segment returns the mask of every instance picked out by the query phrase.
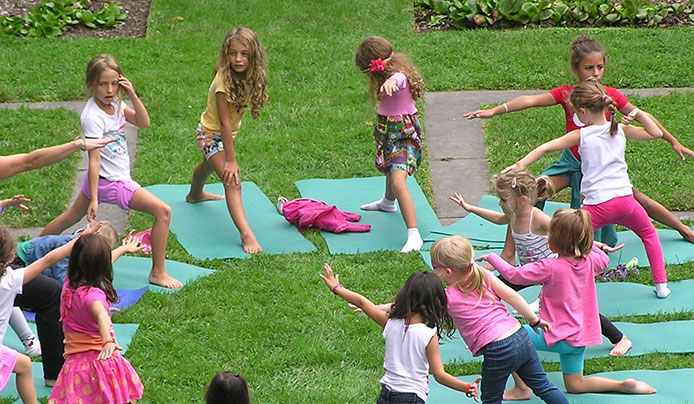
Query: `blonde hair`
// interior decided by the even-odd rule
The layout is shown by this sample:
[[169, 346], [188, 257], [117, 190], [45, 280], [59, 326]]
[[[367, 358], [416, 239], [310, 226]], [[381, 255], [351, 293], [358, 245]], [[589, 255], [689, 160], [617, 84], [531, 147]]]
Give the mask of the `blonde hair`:
[[552, 197], [555, 193], [555, 189], [552, 183], [547, 176], [542, 176], [535, 178], [528, 170], [514, 167], [495, 176], [494, 180], [497, 194], [501, 199], [508, 200], [525, 196], [532, 206], [538, 199], [545, 200]]
[[[250, 102], [252, 118], [258, 118], [259, 110], [268, 99], [265, 55], [257, 36], [252, 30], [244, 27], [238, 27], [231, 30], [225, 38], [219, 52], [217, 64], [213, 75], [221, 74], [225, 84], [227, 102], [233, 106], [239, 111], [244, 110]], [[238, 41], [249, 48], [248, 67], [244, 73], [238, 73], [234, 71], [229, 60], [231, 45], [232, 41]]]
[[[91, 95], [93, 95], [95, 88], [98, 84], [99, 78], [104, 71], [110, 70], [114, 71], [120, 75], [122, 75], [122, 70], [120, 66], [113, 56], [108, 54], [101, 54], [91, 59], [86, 68], [85, 85], [89, 90]], [[120, 100], [122, 100], [122, 90], [120, 86], [116, 97]]]
[[403, 73], [407, 78], [409, 90], [412, 97], [415, 101], [423, 95], [425, 90], [425, 86], [421, 76], [407, 56], [401, 53], [393, 53], [393, 48], [389, 41], [383, 38], [374, 36], [366, 39], [361, 43], [355, 55], [354, 61], [357, 67], [363, 71], [369, 68], [372, 60], [381, 58], [380, 59], [386, 62], [385, 70], [377, 72], [366, 72], [370, 78], [370, 84], [369, 93], [372, 101], [378, 100], [378, 93], [380, 88], [387, 79], [397, 72]]
[[565, 256], [577, 258], [587, 257], [590, 253], [594, 240], [594, 233], [591, 220], [589, 213], [584, 210], [578, 209], [559, 209], [553, 216], [550, 222], [548, 240], [549, 248], [561, 256]]
[[575, 86], [569, 98], [572, 107], [576, 112], [580, 108], [584, 108], [592, 112], [599, 112], [608, 109], [610, 112], [610, 133], [613, 137], [617, 133], [618, 123], [616, 115], [617, 109], [616, 103], [611, 97], [607, 95], [603, 86], [595, 80], [588, 80]]
[[112, 224], [108, 221], [102, 221], [101, 226], [97, 232], [97, 234], [103, 237], [111, 248], [112, 250], [118, 246], [119, 236], [116, 230]]
[[474, 251], [470, 242], [467, 238], [460, 236], [448, 236], [438, 240], [432, 245], [430, 253], [431, 257], [432, 265], [441, 265], [454, 271], [459, 276], [470, 274], [464, 283], [460, 282], [450, 286], [458, 288], [462, 293], [479, 293], [478, 306], [485, 294], [492, 299], [494, 298], [487, 293], [489, 282], [483, 270], [478, 264], [474, 262]]

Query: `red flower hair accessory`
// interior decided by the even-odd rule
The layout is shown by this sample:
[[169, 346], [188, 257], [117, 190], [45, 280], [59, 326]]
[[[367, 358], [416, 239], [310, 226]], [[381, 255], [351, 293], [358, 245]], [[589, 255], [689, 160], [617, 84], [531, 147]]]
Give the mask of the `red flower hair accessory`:
[[391, 58], [392, 54], [388, 58], [384, 59], [379, 58], [371, 60], [368, 67], [361, 70], [365, 73], [372, 72], [370, 73], [376, 72], [380, 72], [385, 70], [386, 64]]

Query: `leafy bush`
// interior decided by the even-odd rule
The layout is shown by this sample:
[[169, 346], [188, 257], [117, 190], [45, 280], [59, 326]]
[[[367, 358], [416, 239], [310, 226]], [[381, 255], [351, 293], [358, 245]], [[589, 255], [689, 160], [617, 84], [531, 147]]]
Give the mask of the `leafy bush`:
[[124, 20], [126, 16], [118, 2], [111, 2], [107, 3], [95, 13], [85, 7], [87, 0], [45, 0], [42, 4], [32, 9], [26, 17], [10, 16], [0, 16], [0, 36], [54, 37], [60, 35], [68, 25], [81, 24], [90, 28], [97, 28], [102, 27], [109, 28], [113, 27], [120, 21]]
[[415, 7], [419, 8], [429, 19], [428, 23], [432, 26], [440, 26], [446, 24], [458, 29], [495, 26], [507, 27], [516, 26], [658, 26], [667, 18], [690, 24], [694, 22], [694, 0], [685, 3], [652, 3], [645, 0], [625, 0], [621, 1], [607, 0], [464, 0], [414, 0]]

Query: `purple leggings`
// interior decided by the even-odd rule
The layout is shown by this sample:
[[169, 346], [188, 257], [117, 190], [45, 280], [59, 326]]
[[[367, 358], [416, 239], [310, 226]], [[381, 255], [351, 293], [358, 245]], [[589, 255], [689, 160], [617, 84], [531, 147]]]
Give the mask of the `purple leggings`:
[[592, 222], [593, 230], [597, 229], [609, 224], [617, 224], [628, 228], [636, 233], [644, 245], [651, 268], [654, 283], [667, 283], [667, 278], [662, 249], [656, 230], [649, 218], [645, 210], [635, 199], [632, 194], [626, 196], [616, 197], [605, 202], [595, 205], [583, 205], [581, 209], [585, 210], [590, 214]]

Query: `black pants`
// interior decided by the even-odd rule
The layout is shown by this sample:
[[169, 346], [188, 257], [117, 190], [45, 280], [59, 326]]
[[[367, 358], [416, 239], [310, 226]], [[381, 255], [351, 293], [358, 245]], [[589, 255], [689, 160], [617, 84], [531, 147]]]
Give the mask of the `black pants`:
[[[599, 315], [600, 319], [601, 331], [602, 335], [606, 337], [612, 344], [616, 344], [623, 338], [623, 334], [611, 321], [601, 314]], [[514, 284], [499, 275], [498, 279], [511, 288], [516, 291], [521, 290], [531, 285], [520, 285]]]
[[38, 275], [35, 279], [24, 285], [22, 294], [16, 296], [14, 305], [28, 311], [36, 313], [36, 325], [42, 352], [42, 362], [44, 373], [44, 378], [50, 380], [56, 380], [64, 362], [64, 337], [60, 320], [60, 297], [62, 288], [59, 282], [44, 275]]

